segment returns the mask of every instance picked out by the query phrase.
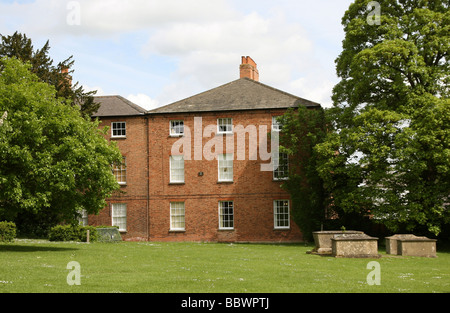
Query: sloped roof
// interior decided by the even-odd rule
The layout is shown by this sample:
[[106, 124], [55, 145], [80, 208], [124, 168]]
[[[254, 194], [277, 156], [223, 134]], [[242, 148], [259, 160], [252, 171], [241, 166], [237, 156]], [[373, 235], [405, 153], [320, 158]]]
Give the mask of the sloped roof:
[[118, 95], [114, 95], [112, 96], [95, 96], [94, 99], [95, 102], [100, 103], [100, 106], [97, 112], [92, 115], [94, 117], [100, 117], [123, 116], [130, 116], [143, 115], [147, 112], [145, 109], [122, 97]]
[[149, 111], [150, 114], [167, 113], [179, 113], [200, 112], [223, 111], [248, 110], [263, 109], [284, 109], [294, 107], [301, 105], [308, 107], [320, 107], [320, 104], [301, 98], [266, 85], [248, 78], [242, 78], [210, 90], [159, 108]]

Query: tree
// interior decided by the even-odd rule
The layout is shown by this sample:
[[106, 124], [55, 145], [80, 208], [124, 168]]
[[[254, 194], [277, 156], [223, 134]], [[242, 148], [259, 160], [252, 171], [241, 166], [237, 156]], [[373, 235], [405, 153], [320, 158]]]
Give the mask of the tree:
[[293, 219], [302, 231], [305, 240], [312, 240], [312, 232], [320, 229], [326, 215], [325, 208], [328, 197], [324, 188], [322, 179], [319, 176], [317, 170], [317, 157], [314, 148], [318, 143], [322, 142], [325, 136], [326, 128], [324, 109], [308, 109], [300, 105], [297, 109], [290, 109], [282, 116], [278, 118], [279, 122], [283, 125], [280, 137], [280, 151], [288, 154], [291, 160], [289, 168], [289, 175], [287, 180], [283, 183], [282, 187], [290, 193], [292, 201], [292, 213]]
[[16, 32], [11, 36], [5, 36], [1, 35], [0, 52], [0, 57], [16, 57], [24, 62], [30, 62], [31, 66], [30, 71], [35, 74], [43, 81], [55, 87], [57, 96], [69, 100], [65, 103], [79, 107], [81, 114], [89, 116], [98, 111], [99, 104], [94, 102], [94, 96], [97, 91], [85, 92], [83, 88], [78, 82], [72, 86], [72, 81], [71, 76], [73, 73], [72, 67], [74, 63], [73, 56], [70, 57], [54, 66], [53, 61], [49, 56], [50, 48], [48, 40], [43, 47], [34, 51], [31, 39], [27, 38], [27, 35]]
[[332, 194], [334, 206], [346, 212], [357, 212], [371, 215], [374, 220], [381, 222], [394, 231], [404, 225], [409, 231], [421, 225], [437, 235], [442, 226], [450, 221], [449, 205], [450, 175], [450, 102], [449, 98], [450, 68], [450, 13], [448, 1], [428, 0], [413, 1], [407, 0], [394, 1], [390, 0], [378, 1], [381, 10], [380, 25], [366, 22], [371, 9], [368, 0], [356, 0], [349, 8], [342, 20], [345, 32], [342, 52], [336, 61], [337, 73], [341, 80], [333, 89], [333, 108], [329, 110], [333, 128], [323, 143], [317, 145], [316, 150], [321, 159], [318, 170], [327, 188]]
[[43, 82], [34, 74], [30, 72], [31, 64], [23, 64], [19, 59], [2, 57], [0, 61], [0, 112], [7, 112], [0, 130], [0, 220], [14, 221], [34, 216], [53, 224], [58, 222], [75, 220], [81, 210], [85, 210], [90, 214], [97, 214], [106, 204], [106, 200], [119, 186], [112, 173], [111, 166], [114, 162], [121, 162], [122, 157], [117, 147], [105, 139], [105, 132], [98, 129], [98, 121], [93, 122], [87, 117], [80, 116], [78, 109], [65, 103], [61, 98], [57, 98], [55, 88]]

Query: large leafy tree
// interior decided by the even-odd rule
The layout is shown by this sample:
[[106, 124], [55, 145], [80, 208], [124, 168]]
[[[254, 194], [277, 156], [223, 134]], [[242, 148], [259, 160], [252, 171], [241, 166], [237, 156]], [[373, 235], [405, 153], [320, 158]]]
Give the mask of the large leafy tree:
[[427, 226], [428, 230], [436, 234], [440, 232], [442, 225], [450, 221], [449, 203], [450, 179], [450, 101], [449, 97], [450, 69], [450, 13], [448, 1], [430, 0], [382, 0], [377, 2], [380, 15], [380, 23], [367, 22], [373, 12], [368, 0], [356, 0], [349, 8], [342, 20], [345, 31], [342, 54], [336, 59], [337, 73], [341, 80], [333, 90], [334, 105], [330, 112], [333, 128], [324, 142], [315, 147], [321, 158], [319, 172], [328, 190], [332, 193], [333, 205], [347, 212], [357, 212], [369, 215], [396, 231], [400, 225], [412, 230], [419, 225]]
[[53, 65], [53, 61], [49, 56], [50, 48], [48, 40], [41, 49], [34, 50], [32, 40], [25, 35], [15, 31], [14, 35], [8, 36], [0, 35], [1, 40], [0, 45], [0, 57], [15, 57], [25, 62], [29, 62], [31, 66], [30, 70], [35, 74], [43, 81], [55, 87], [57, 96], [69, 100], [65, 103], [79, 107], [81, 114], [89, 116], [98, 111], [99, 104], [94, 101], [94, 97], [96, 91], [85, 92], [83, 87], [78, 83], [72, 84], [71, 74], [73, 74], [73, 69], [71, 69], [74, 63], [73, 56], [71, 56], [65, 60], [60, 62], [56, 65]]
[[280, 151], [288, 154], [291, 161], [289, 167], [288, 179], [283, 182], [282, 187], [290, 193], [292, 201], [292, 214], [294, 222], [299, 226], [306, 240], [312, 240], [312, 232], [320, 229], [326, 217], [326, 201], [328, 197], [327, 193], [323, 186], [323, 181], [319, 176], [317, 171], [318, 165], [318, 159], [314, 147], [325, 139], [326, 127], [324, 109], [309, 109], [300, 105], [297, 109], [290, 109], [282, 116], [278, 118], [279, 122], [283, 125], [280, 135]]
[[117, 147], [106, 140], [103, 132], [98, 129], [98, 121], [93, 122], [87, 117], [80, 116], [79, 109], [66, 104], [66, 100], [56, 97], [55, 87], [43, 82], [34, 74], [30, 72], [31, 65], [23, 63], [15, 58], [2, 57], [0, 61], [0, 111], [2, 116], [0, 126], [0, 220], [16, 221], [21, 219], [30, 222], [29, 216], [33, 216], [38, 223], [56, 223], [62, 221], [72, 221], [78, 216], [80, 209], [92, 214], [98, 213], [106, 204], [105, 199], [119, 187], [111, 171], [111, 164], [121, 161], [121, 155]]

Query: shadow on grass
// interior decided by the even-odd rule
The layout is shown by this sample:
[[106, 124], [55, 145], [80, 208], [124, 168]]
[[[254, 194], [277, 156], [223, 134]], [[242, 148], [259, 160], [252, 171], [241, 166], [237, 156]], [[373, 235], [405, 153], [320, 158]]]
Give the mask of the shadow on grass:
[[63, 251], [67, 251], [80, 250], [76, 248], [59, 247], [51, 246], [35, 246], [37, 245], [32, 246], [28, 245], [6, 244], [1, 244], [0, 247], [0, 252], [4, 251], [7, 252], [36, 252]]

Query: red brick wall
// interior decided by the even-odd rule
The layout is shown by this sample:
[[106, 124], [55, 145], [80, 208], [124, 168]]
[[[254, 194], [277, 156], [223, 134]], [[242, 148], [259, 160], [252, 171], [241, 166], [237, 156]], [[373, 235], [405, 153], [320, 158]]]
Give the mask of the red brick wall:
[[[289, 230], [274, 230], [273, 200], [290, 199], [289, 194], [280, 188], [282, 182], [273, 180], [273, 172], [261, 172], [260, 167], [261, 163], [269, 163], [261, 160], [250, 161], [248, 156], [249, 144], [248, 135], [245, 143], [246, 153], [246, 160], [237, 160], [238, 139], [235, 134], [234, 142], [233, 183], [218, 183], [218, 160], [194, 160], [194, 138], [191, 139], [191, 152], [192, 160], [185, 160], [185, 184], [170, 184], [170, 158], [172, 146], [181, 138], [173, 138], [169, 136], [169, 130], [170, 120], [184, 120], [184, 125], [190, 128], [192, 137], [194, 136], [194, 116], [202, 116], [203, 131], [207, 125], [217, 125], [217, 117], [232, 117], [234, 125], [255, 125], [257, 130], [259, 125], [267, 125], [267, 131], [271, 130], [272, 116], [281, 115], [284, 111], [273, 111], [257, 110], [251, 111], [216, 113], [188, 114], [162, 114], [149, 117], [150, 123], [150, 236], [151, 240], [240, 241], [302, 241], [301, 232], [291, 219]], [[185, 201], [185, 232], [170, 232], [170, 201]], [[234, 230], [219, 230], [218, 202], [222, 200], [234, 201]], [[203, 148], [214, 136], [202, 139]], [[199, 172], [203, 172], [203, 176], [199, 176]]]
[[[234, 145], [229, 152], [234, 152], [233, 173], [233, 183], [218, 183], [218, 160], [194, 160], [195, 153], [194, 136], [194, 117], [201, 116], [203, 129], [208, 125], [217, 125], [217, 117], [232, 117], [234, 125], [255, 125], [258, 132], [258, 125], [267, 125], [267, 131], [271, 130], [272, 116], [281, 115], [284, 111], [257, 110], [251, 111], [192, 114], [163, 114], [123, 118], [103, 119], [101, 126], [111, 126], [111, 122], [127, 122], [127, 139], [111, 139], [109, 130], [108, 139], [116, 141], [127, 163], [127, 184], [108, 200], [108, 206], [97, 216], [89, 216], [89, 223], [95, 225], [111, 225], [111, 203], [127, 203], [127, 232], [121, 234], [125, 240], [180, 241], [275, 242], [302, 241], [302, 234], [291, 218], [289, 230], [274, 230], [273, 200], [290, 199], [289, 194], [280, 188], [282, 181], [273, 181], [273, 172], [261, 172], [260, 165], [270, 161], [249, 160], [249, 139], [247, 134], [245, 142], [245, 160], [237, 160], [238, 141], [234, 134]], [[170, 184], [170, 157], [173, 144], [182, 138], [169, 136], [170, 120], [181, 120], [191, 129], [191, 152], [192, 160], [185, 160], [185, 184]], [[170, 231], [170, 201], [185, 202], [185, 231], [179, 232]], [[219, 230], [219, 201], [234, 201], [234, 230]], [[201, 138], [202, 148], [216, 135], [209, 138]], [[147, 163], [147, 147], [150, 151]]]
[[[123, 117], [102, 119], [100, 127], [102, 128], [106, 126], [110, 128], [106, 137], [111, 141], [116, 142], [123, 156], [126, 157], [127, 171], [127, 176], [126, 185], [122, 185], [119, 192], [116, 192], [111, 198], [107, 199], [108, 205], [98, 216], [89, 216], [89, 223], [93, 225], [112, 225], [111, 206], [112, 203], [127, 203], [127, 232], [122, 233], [123, 239], [147, 240], [148, 229], [147, 216], [148, 179], [147, 146], [147, 121], [145, 117], [140, 116], [138, 117]], [[126, 122], [126, 138], [111, 138], [111, 122]]]

